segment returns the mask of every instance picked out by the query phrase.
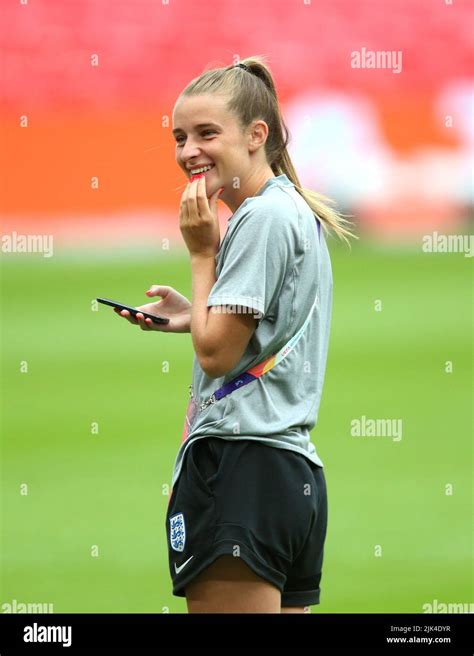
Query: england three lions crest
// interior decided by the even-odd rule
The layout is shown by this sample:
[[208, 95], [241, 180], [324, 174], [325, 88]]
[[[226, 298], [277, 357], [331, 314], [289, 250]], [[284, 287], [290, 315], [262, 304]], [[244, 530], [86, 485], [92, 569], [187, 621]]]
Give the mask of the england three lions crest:
[[186, 537], [184, 517], [182, 513], [179, 513], [170, 518], [170, 540], [171, 546], [175, 551], [182, 552], [184, 551], [185, 541]]

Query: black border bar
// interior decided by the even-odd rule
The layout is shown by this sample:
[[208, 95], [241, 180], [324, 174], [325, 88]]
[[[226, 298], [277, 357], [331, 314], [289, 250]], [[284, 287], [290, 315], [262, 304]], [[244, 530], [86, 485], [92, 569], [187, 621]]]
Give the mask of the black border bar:
[[[321, 654], [343, 649], [347, 654], [371, 651], [379, 653], [446, 653], [473, 654], [472, 616], [468, 614], [330, 614], [317, 613], [301, 614], [158, 614], [0, 614], [0, 655], [48, 653], [102, 653], [110, 650], [138, 654], [175, 653], [185, 649], [191, 656], [194, 650], [218, 651], [223, 654], [277, 648], [285, 650], [289, 655], [300, 652], [302, 647], [311, 649], [310, 654]], [[36, 624], [36, 638], [48, 632], [40, 627], [71, 627], [71, 646], [65, 647], [61, 642], [24, 642], [25, 631], [32, 634]], [[431, 644], [427, 644], [427, 638], [432, 638]]]

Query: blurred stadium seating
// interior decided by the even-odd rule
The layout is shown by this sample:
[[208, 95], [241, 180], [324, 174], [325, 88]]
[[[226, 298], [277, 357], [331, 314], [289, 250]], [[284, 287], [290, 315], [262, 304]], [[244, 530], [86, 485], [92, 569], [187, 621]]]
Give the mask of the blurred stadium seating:
[[[303, 184], [334, 197], [342, 209], [355, 214], [362, 230], [381, 237], [403, 237], [441, 229], [450, 230], [464, 225], [472, 207], [470, 174], [473, 158], [472, 86], [471, 68], [473, 43], [469, 37], [473, 11], [467, 0], [450, 4], [428, 0], [379, 2], [374, 0], [248, 0], [164, 1], [84, 0], [70, 3], [47, 1], [7, 3], [2, 7], [3, 71], [2, 133], [3, 231], [54, 233], [56, 240], [100, 246], [123, 240], [141, 242], [162, 237], [180, 240], [176, 213], [183, 179], [174, 161], [174, 143], [170, 135], [172, 106], [185, 84], [206, 68], [231, 64], [235, 59], [255, 54], [268, 55], [291, 134], [290, 151]], [[350, 68], [351, 52], [365, 49], [402, 52], [402, 70]], [[98, 176], [100, 189], [91, 189], [91, 177]], [[20, 127], [21, 116], [27, 117], [28, 127]], [[91, 65], [91, 56], [98, 55], [98, 66]]]

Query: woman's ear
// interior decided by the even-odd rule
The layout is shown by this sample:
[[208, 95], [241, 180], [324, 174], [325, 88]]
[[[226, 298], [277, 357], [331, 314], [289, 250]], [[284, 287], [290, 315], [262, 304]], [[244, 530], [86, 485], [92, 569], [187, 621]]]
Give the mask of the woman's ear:
[[256, 120], [258, 121], [254, 121], [250, 127], [249, 132], [248, 143], [249, 151], [252, 152], [264, 146], [268, 136], [268, 127], [265, 121], [261, 120]]

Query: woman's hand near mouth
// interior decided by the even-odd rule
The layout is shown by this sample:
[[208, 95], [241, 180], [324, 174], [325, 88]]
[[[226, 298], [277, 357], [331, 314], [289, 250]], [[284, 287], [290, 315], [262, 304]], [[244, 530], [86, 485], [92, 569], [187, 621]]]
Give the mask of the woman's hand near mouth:
[[191, 256], [215, 257], [219, 249], [220, 241], [220, 232], [217, 209], [218, 198], [224, 187], [219, 188], [208, 200], [206, 192], [205, 174], [199, 174], [192, 177], [182, 195], [180, 207], [180, 229]]

